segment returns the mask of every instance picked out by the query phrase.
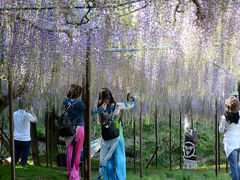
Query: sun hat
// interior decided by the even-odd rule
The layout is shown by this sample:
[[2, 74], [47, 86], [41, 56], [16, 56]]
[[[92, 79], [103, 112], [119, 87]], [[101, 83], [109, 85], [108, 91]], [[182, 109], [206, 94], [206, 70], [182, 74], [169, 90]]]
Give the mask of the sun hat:
[[238, 98], [233, 96], [232, 96], [225, 101], [225, 105], [227, 106], [227, 111], [234, 113], [235, 113], [239, 112], [240, 108], [240, 103]]

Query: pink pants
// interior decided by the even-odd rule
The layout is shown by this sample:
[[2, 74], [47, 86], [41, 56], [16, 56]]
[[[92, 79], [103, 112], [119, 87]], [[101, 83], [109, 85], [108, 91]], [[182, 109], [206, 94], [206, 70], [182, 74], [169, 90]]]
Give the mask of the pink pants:
[[79, 171], [79, 166], [80, 162], [81, 152], [83, 146], [84, 138], [84, 127], [82, 126], [81, 125], [77, 132], [77, 141], [76, 148], [75, 159], [74, 163], [73, 168], [71, 168], [71, 164], [72, 156], [73, 147], [72, 143], [68, 143], [70, 144], [67, 146], [67, 169], [69, 176], [69, 180], [80, 180]]

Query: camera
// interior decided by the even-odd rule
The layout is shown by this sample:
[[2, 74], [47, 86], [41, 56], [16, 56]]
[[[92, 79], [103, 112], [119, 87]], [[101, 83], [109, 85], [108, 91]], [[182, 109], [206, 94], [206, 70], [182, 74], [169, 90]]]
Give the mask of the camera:
[[127, 93], [127, 102], [128, 102], [134, 98], [133, 95], [132, 97], [130, 93]]

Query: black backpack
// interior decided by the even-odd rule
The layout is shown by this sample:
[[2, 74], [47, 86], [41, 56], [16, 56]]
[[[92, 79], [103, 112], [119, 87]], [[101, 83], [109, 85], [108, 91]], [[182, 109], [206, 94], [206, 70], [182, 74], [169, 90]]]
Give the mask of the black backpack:
[[65, 111], [60, 117], [58, 120], [58, 130], [61, 137], [73, 136], [75, 133], [76, 125], [74, 128], [74, 125], [70, 119], [69, 119], [68, 115], [67, 111], [68, 113], [69, 108], [73, 107], [71, 103], [70, 103], [68, 108]]
[[112, 115], [111, 117], [105, 116], [105, 117], [102, 124], [101, 128], [102, 132], [102, 138], [105, 140], [110, 140], [116, 138], [120, 135], [119, 130], [119, 129], [114, 126], [114, 123], [112, 119]]
[[103, 123], [101, 129], [102, 127], [102, 136], [104, 140], [110, 140], [118, 137], [119, 135], [119, 129], [115, 127], [113, 121], [111, 120], [107, 121], [106, 121]]
[[68, 117], [67, 113], [64, 112], [60, 117], [58, 121], [58, 130], [61, 137], [73, 136], [75, 133], [75, 129], [73, 124], [69, 118]]

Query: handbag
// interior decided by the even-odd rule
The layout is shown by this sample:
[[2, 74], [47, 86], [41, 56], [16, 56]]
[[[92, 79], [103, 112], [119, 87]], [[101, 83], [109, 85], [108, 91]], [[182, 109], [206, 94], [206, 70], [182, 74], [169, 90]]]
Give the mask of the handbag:
[[75, 133], [76, 132], [73, 124], [69, 118], [67, 114], [68, 113], [63, 113], [60, 117], [58, 121], [58, 127], [59, 133], [61, 137], [73, 136]]
[[61, 137], [73, 136], [76, 133], [76, 129], [77, 125], [76, 123], [75, 128], [73, 123], [70, 119], [67, 112], [68, 112], [69, 108], [73, 106], [72, 105], [71, 102], [68, 107], [65, 111], [60, 117], [58, 120], [58, 127], [59, 133]]

